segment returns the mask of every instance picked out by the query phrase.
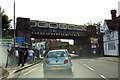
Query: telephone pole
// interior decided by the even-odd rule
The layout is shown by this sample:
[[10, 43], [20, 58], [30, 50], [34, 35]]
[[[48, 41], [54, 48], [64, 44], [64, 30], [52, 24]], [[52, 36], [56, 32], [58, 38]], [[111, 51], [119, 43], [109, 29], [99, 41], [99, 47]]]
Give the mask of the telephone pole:
[[13, 20], [14, 32], [14, 55], [15, 53], [15, 40], [16, 36], [15, 32], [16, 34], [15, 29], [16, 29], [15, 26], [15, 0], [14, 1], [14, 3], [13, 10], [14, 8], [13, 12], [14, 10], [13, 15]]

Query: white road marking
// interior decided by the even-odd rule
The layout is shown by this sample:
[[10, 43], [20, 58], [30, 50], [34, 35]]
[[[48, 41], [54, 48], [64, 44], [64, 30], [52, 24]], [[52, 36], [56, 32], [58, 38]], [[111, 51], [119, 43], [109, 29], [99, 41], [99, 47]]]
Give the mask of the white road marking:
[[108, 80], [105, 76], [101, 75], [100, 76], [106, 80]]
[[34, 68], [33, 69], [29, 71], [24, 74], [25, 75], [29, 74], [29, 73], [38, 68], [38, 67]]
[[85, 66], [89, 69], [93, 71], [93, 69], [87, 65], [86, 64], [82, 64]]
[[[93, 71], [95, 69], [93, 69], [87, 65], [85, 64], [83, 64], [84, 66]], [[76, 62], [81, 63], [81, 64], [83, 63], [76, 60]]]

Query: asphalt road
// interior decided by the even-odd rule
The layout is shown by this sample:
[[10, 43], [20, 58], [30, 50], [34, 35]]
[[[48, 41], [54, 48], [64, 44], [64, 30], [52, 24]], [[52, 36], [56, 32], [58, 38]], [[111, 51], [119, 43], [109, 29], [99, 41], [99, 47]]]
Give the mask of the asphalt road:
[[[65, 75], [59, 74], [61, 75], [55, 74], [51, 76], [47, 76], [47, 77], [43, 74], [43, 64], [42, 62], [26, 69], [14, 74], [9, 76], [8, 78], [92, 78], [96, 78], [104, 80], [112, 80], [108, 78], [118, 78], [118, 63], [116, 62], [112, 62], [103, 60], [93, 59], [81, 58], [83, 59], [77, 58], [79, 59], [75, 58], [72, 58], [72, 65], [73, 63], [72, 70], [72, 74], [67, 75], [63, 74]], [[116, 79], [111, 79], [114, 80], [118, 80]]]

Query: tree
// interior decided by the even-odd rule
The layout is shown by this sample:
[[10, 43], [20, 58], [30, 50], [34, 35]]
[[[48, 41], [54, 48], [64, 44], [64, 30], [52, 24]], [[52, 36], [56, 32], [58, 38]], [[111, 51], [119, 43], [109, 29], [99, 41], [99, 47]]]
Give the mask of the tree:
[[5, 14], [3, 14], [2, 17], [2, 37], [5, 38], [10, 38], [10, 21], [7, 15]]
[[93, 23], [89, 22], [89, 23], [83, 25], [90, 26], [95, 26], [97, 31], [96, 33], [99, 35], [100, 34], [100, 30], [101, 22]]
[[1, 9], [1, 6], [0, 8], [0, 15], [2, 19], [1, 18], [2, 24], [2, 30], [1, 28], [2, 32], [1, 30], [2, 34], [2, 38], [11, 38], [10, 33], [10, 21], [7, 15], [5, 13], [4, 15], [4, 10]]
[[0, 7], [0, 40], [2, 37], [2, 15], [4, 12], [5, 11], [1, 9], [1, 5]]

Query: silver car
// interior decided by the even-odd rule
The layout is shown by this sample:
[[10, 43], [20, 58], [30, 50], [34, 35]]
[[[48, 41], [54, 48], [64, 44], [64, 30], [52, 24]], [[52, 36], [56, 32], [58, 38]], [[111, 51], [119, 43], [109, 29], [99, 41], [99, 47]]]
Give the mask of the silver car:
[[46, 74], [50, 72], [51, 73], [52, 72], [56, 72], [56, 71], [60, 72], [64, 72], [65, 74], [65, 72], [70, 73], [72, 72], [72, 66], [71, 59], [70, 55], [66, 49], [63, 49], [59, 50], [53, 50], [49, 51], [45, 57], [43, 66], [44, 74]]

